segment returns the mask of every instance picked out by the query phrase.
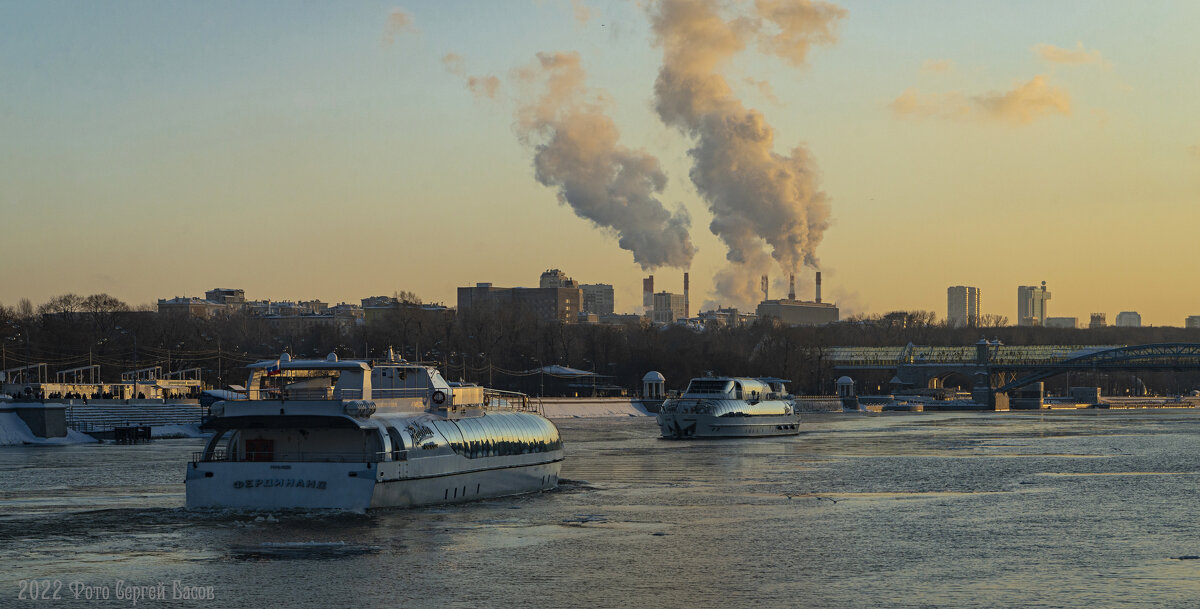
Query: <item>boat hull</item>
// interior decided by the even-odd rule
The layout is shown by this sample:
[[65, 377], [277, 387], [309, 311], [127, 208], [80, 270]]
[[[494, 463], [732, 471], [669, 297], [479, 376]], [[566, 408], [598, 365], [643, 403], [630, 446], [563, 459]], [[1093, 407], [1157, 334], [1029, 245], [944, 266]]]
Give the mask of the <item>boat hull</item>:
[[296, 463], [200, 462], [189, 465], [186, 482], [186, 505], [188, 509], [202, 508], [272, 510], [299, 509], [330, 509], [360, 511], [370, 508], [411, 507], [462, 502], [548, 490], [556, 488], [561, 462], [561, 458], [555, 460], [406, 477], [399, 475], [402, 462], [362, 463]]
[[796, 414], [784, 415], [731, 416], [716, 416], [700, 414], [659, 413], [657, 419], [663, 438], [676, 439], [696, 438], [785, 436], [798, 434], [800, 417]]

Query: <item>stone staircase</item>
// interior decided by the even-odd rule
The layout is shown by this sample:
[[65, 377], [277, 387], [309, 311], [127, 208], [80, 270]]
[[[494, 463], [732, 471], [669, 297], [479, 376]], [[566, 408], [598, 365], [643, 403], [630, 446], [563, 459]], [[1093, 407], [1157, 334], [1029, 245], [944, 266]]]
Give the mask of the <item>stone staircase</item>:
[[86, 433], [112, 430], [117, 427], [180, 425], [199, 425], [208, 410], [195, 402], [183, 403], [145, 403], [140, 401], [129, 404], [117, 401], [111, 403], [93, 402], [85, 405], [77, 401], [68, 404], [66, 412], [67, 423], [70, 428]]

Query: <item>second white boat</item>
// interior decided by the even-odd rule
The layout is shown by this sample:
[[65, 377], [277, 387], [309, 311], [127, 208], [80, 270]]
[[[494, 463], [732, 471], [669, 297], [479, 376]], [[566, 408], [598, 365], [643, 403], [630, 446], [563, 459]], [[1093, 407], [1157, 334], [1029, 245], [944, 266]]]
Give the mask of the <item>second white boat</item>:
[[760, 379], [740, 377], [702, 377], [693, 379], [682, 396], [665, 400], [657, 417], [663, 438], [678, 439], [706, 437], [750, 437], [799, 434], [799, 416], [783, 379]]

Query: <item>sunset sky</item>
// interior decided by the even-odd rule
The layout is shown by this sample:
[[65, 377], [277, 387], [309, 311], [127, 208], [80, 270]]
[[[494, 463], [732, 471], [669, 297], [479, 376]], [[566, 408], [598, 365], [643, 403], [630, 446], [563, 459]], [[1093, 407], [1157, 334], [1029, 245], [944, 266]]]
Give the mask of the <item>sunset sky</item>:
[[[455, 287], [488, 281], [500, 286], [535, 285], [542, 270], [558, 267], [582, 283], [613, 283], [619, 313], [640, 310], [640, 278], [653, 272], [658, 290], [682, 291], [680, 262], [690, 260], [693, 303], [735, 304], [737, 295], [713, 287], [733, 246], [710, 231], [713, 195], [741, 201], [717, 173], [705, 174], [688, 154], [694, 146], [720, 156], [724, 139], [696, 135], [708, 115], [665, 115], [656, 106], [683, 90], [655, 90], [665, 59], [681, 71], [698, 70], [709, 48], [658, 2], [557, 1], [465, 2], [0, 2], [0, 303], [41, 302], [56, 294], [107, 292], [134, 305], [219, 287], [244, 287], [248, 298], [348, 300], [405, 290], [454, 306]], [[823, 270], [825, 297], [842, 305], [842, 315], [922, 308], [945, 315], [947, 285], [972, 285], [983, 290], [983, 312], [1016, 318], [1016, 286], [1048, 282], [1052, 317], [1139, 311], [1148, 325], [1182, 325], [1185, 315], [1200, 315], [1200, 68], [1200, 2], [839, 2], [810, 6], [793, 22], [783, 0], [751, 0], [669, 7], [711, 13], [740, 38], [710, 74], [730, 86], [721, 107], [757, 111], [775, 139], [762, 160], [764, 177], [790, 171], [814, 187], [806, 218], [827, 206], [827, 230], [780, 230], [776, 259], [796, 260], [800, 297], [811, 298], [813, 262]], [[668, 264], [647, 272], [613, 232], [577, 215], [535, 176], [535, 155], [556, 136], [589, 152], [538, 166], [560, 177], [577, 158], [616, 159], [645, 171], [638, 180], [617, 179], [649, 204], [628, 242], [671, 238], [638, 250]], [[790, 223], [788, 204], [717, 209], [725, 238], [759, 246], [739, 222], [756, 213], [755, 233]], [[579, 86], [559, 96], [543, 86], [557, 75]], [[590, 150], [602, 131], [612, 147]]]

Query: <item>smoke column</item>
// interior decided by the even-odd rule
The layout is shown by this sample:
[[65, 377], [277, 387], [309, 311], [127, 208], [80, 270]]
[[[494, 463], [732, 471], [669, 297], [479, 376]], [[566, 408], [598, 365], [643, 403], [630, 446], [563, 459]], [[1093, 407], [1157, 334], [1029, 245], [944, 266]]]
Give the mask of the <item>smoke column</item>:
[[756, 0], [752, 13], [727, 20], [718, 13], [725, 8], [715, 0], [661, 0], [650, 7], [653, 29], [665, 57], [655, 87], [656, 111], [665, 124], [678, 128], [693, 139], [691, 178], [713, 215], [709, 228], [726, 246], [729, 265], [718, 272], [713, 283], [719, 294], [744, 306], [757, 302], [756, 278], [772, 269], [772, 260], [788, 274], [802, 264], [817, 267], [816, 249], [829, 225], [829, 199], [818, 189], [814, 164], [806, 149], [797, 145], [787, 157], [773, 152], [774, 132], [761, 113], [743, 106], [719, 70], [752, 39], [762, 51], [779, 56], [792, 65], [802, 66], [812, 44], [835, 42], [834, 27], [846, 11], [834, 5], [806, 0]]
[[535, 66], [518, 71], [518, 78], [527, 85], [541, 87], [541, 97], [519, 109], [517, 130], [522, 140], [535, 148], [534, 164], [536, 179], [543, 185], [557, 188], [559, 201], [568, 204], [578, 216], [615, 233], [620, 247], [633, 253], [635, 261], [647, 270], [662, 266], [688, 268], [696, 251], [689, 234], [690, 218], [681, 206], [671, 214], [656, 197], [666, 186], [667, 178], [656, 158], [643, 151], [627, 149], [618, 143], [619, 131], [605, 112], [606, 97], [585, 87], [586, 76], [577, 53], [539, 53]]

